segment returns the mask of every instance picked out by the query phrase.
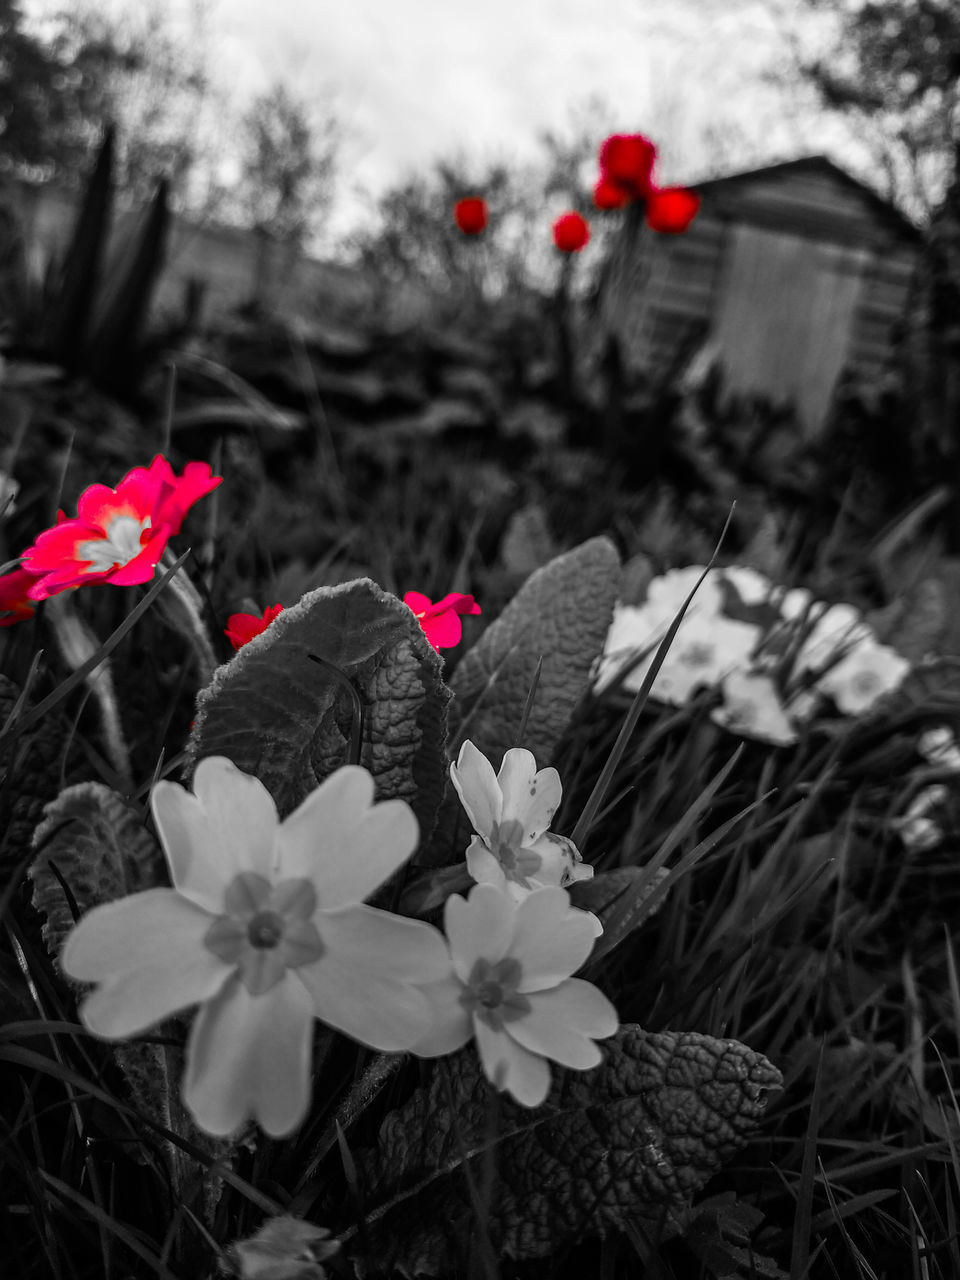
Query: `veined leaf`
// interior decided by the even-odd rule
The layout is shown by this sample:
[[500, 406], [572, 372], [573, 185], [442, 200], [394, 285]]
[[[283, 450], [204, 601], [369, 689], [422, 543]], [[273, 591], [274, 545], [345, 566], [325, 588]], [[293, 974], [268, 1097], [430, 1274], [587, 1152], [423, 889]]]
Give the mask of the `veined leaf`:
[[[494, 1250], [515, 1259], [541, 1258], [587, 1236], [604, 1234], [684, 1204], [746, 1142], [764, 1112], [767, 1090], [780, 1087], [781, 1074], [760, 1054], [737, 1042], [691, 1033], [650, 1033], [630, 1024], [602, 1044], [604, 1063], [590, 1072], [556, 1070], [552, 1090], [542, 1107], [527, 1110], [504, 1097], [494, 1099], [472, 1046], [436, 1064], [431, 1081], [383, 1121], [377, 1150], [363, 1153], [358, 1162], [366, 1180], [367, 1203], [380, 1203], [365, 1221], [362, 1240], [381, 1270], [398, 1269], [405, 1275], [453, 1275], [477, 1225], [466, 1174], [478, 1188], [492, 1160], [496, 1170], [483, 1221]], [[490, 1139], [491, 1100], [497, 1107], [496, 1135]], [[371, 1274], [356, 1248], [360, 1275]]]

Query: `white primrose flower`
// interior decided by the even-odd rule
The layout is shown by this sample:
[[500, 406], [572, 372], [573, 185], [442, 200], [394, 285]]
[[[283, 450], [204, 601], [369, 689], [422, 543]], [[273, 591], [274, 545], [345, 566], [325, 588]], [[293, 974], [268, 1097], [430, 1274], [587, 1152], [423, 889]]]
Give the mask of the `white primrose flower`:
[[821, 602], [815, 602], [806, 615], [806, 624], [812, 623], [798, 650], [794, 667], [795, 674], [807, 670], [816, 671], [836, 659], [843, 659], [852, 655], [861, 644], [875, 642], [874, 632], [862, 620], [860, 612], [852, 606], [845, 604], [825, 605]]
[[917, 749], [930, 765], [953, 772], [960, 772], [960, 746], [952, 729], [942, 724], [923, 731], [918, 738]]
[[61, 968], [74, 980], [99, 984], [80, 1006], [80, 1018], [91, 1032], [106, 1039], [131, 1038], [192, 1005], [200, 1005], [187, 1042], [182, 1097], [200, 1127], [213, 1135], [230, 1135], [250, 1116], [275, 1138], [288, 1134], [301, 1123], [309, 1106], [311, 1043], [314, 1017], [376, 1050], [405, 1050], [431, 1028], [431, 1008], [420, 987], [443, 977], [450, 965], [443, 937], [434, 927], [359, 904], [403, 864], [416, 848], [419, 828], [410, 807], [400, 799], [373, 804], [374, 782], [366, 769], [351, 765], [335, 771], [281, 823], [266, 786], [223, 757], [207, 757], [197, 765], [192, 792], [167, 780], [156, 783], [151, 794], [152, 813], [167, 859], [173, 888], [155, 888], [94, 908], [72, 929], [61, 954]]
[[581, 1071], [599, 1065], [603, 1057], [595, 1041], [613, 1035], [619, 1026], [615, 1008], [594, 984], [570, 976], [585, 963], [602, 928], [596, 915], [572, 907], [567, 892], [558, 888], [537, 889], [518, 902], [496, 885], [478, 884], [465, 899], [454, 893], [445, 902], [444, 920], [452, 967], [444, 980], [424, 989], [434, 1008], [432, 1029], [412, 1046], [412, 1052], [425, 1058], [450, 1053], [474, 1038], [485, 1076], [496, 1088], [507, 1091], [521, 1104], [533, 1108], [543, 1103], [551, 1087], [548, 1059]]
[[856, 716], [870, 710], [879, 699], [897, 687], [910, 671], [910, 663], [891, 647], [879, 644], [872, 640], [863, 640], [817, 680], [817, 687], [832, 697], [839, 710], [847, 715]]
[[911, 853], [926, 852], [938, 846], [944, 838], [942, 827], [929, 813], [945, 805], [949, 797], [947, 787], [941, 784], [934, 784], [918, 792], [903, 815], [892, 820], [892, 825], [899, 835], [904, 847]]
[[[721, 614], [705, 612], [692, 615], [688, 612], [683, 618], [650, 691], [653, 698], [677, 706], [684, 706], [699, 686], [715, 686], [730, 670], [750, 665], [750, 655], [761, 637], [758, 625], [729, 618]], [[642, 606], [616, 606], [594, 687], [598, 693], [613, 681], [621, 669], [640, 651], [650, 650], [623, 679], [622, 688], [633, 693], [639, 690], [656, 656], [656, 651], [677, 611], [662, 617], [646, 604]]]
[[724, 704], [711, 712], [711, 719], [723, 728], [747, 738], [754, 738], [780, 746], [788, 746], [796, 743], [799, 737], [785, 712], [772, 679], [768, 676], [740, 671], [733, 671], [722, 680]]
[[[651, 616], [669, 622], [677, 613], [705, 570], [705, 566], [692, 565], [682, 568], [671, 569], [649, 581], [645, 603]], [[698, 589], [684, 617], [699, 615], [715, 615], [721, 612], [724, 598], [720, 582], [724, 570], [711, 569]]]
[[726, 566], [720, 571], [724, 579], [733, 586], [744, 605], [761, 605], [768, 601], [775, 586], [768, 577], [749, 566], [732, 565]]
[[474, 880], [503, 886], [518, 901], [537, 887], [563, 886], [593, 876], [593, 867], [583, 861], [572, 840], [549, 831], [550, 823], [560, 804], [562, 789], [556, 768], [537, 770], [535, 756], [525, 749], [511, 748], [504, 754], [499, 774], [471, 740], [463, 742], [456, 762], [450, 765], [450, 776], [475, 832], [466, 853], [467, 869]]

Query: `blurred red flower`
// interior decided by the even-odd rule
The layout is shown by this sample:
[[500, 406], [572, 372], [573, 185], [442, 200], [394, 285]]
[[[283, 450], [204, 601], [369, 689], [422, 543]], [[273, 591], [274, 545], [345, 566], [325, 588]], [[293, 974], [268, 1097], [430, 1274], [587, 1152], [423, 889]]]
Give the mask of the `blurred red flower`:
[[404, 595], [403, 601], [415, 614], [427, 639], [435, 650], [452, 647], [459, 643], [462, 635], [462, 626], [459, 615], [480, 615], [481, 609], [470, 594], [450, 593], [434, 604], [425, 595], [411, 590]]
[[79, 497], [77, 518], [68, 518], [61, 509], [55, 526], [41, 533], [22, 556], [23, 568], [34, 577], [28, 598], [39, 601], [69, 588], [92, 582], [108, 582], [120, 586], [146, 582], [153, 576], [170, 536], [178, 533], [188, 508], [222, 482], [222, 477], [212, 475], [209, 463], [190, 462], [178, 478], [165, 458], [158, 454], [148, 468], [139, 467], [129, 471], [114, 490], [98, 483], [87, 488]]
[[235, 651], [237, 651], [256, 636], [262, 633], [283, 610], [282, 605], [278, 603], [265, 609], [262, 616], [241, 612], [230, 615], [225, 633]]
[[595, 207], [601, 210], [614, 210], [622, 208], [633, 198], [630, 192], [608, 177], [601, 177], [594, 187], [593, 196]]
[[678, 234], [686, 231], [698, 211], [701, 201], [699, 195], [682, 187], [653, 189], [647, 198], [645, 211], [646, 223], [653, 230], [658, 232]]
[[0, 627], [8, 626], [32, 618], [38, 602], [28, 597], [27, 591], [36, 581], [35, 576], [21, 568], [0, 576]]
[[454, 206], [454, 218], [457, 226], [461, 232], [467, 235], [478, 235], [483, 232], [488, 223], [488, 208], [484, 199], [477, 197], [467, 197], [456, 202]]
[[622, 135], [616, 134], [606, 139], [600, 147], [599, 158], [601, 177], [609, 180], [634, 197], [645, 197], [652, 186], [652, 170], [657, 151], [653, 143], [641, 134]]
[[577, 252], [583, 249], [590, 239], [590, 225], [577, 211], [572, 211], [560, 216], [553, 224], [553, 237], [556, 247], [563, 252], [568, 253]]

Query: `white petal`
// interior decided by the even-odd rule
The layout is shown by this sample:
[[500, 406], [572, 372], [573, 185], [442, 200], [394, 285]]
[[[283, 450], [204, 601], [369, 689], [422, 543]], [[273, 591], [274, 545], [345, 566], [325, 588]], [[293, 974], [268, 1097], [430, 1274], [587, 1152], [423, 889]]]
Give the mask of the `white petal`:
[[503, 886], [506, 878], [502, 865], [479, 836], [474, 836], [466, 852], [466, 861], [468, 873], [477, 882]]
[[445, 903], [444, 925], [456, 975], [464, 982], [469, 982], [475, 962], [482, 957], [494, 965], [508, 953], [516, 925], [516, 906], [504, 890], [489, 884], [478, 884], [471, 890], [468, 899], [452, 894]]
[[456, 763], [450, 766], [451, 779], [474, 829], [487, 840], [491, 839], [494, 828], [501, 820], [503, 799], [497, 777], [490, 762], [471, 741], [467, 740], [462, 745]]
[[450, 956], [442, 935], [432, 926], [372, 908], [359, 906], [313, 916], [325, 949], [320, 959], [295, 971], [312, 995], [316, 1017], [360, 1042], [382, 1051], [405, 1050], [429, 1033], [432, 1023], [432, 1009], [419, 987], [443, 980], [450, 972]]
[[61, 956], [62, 970], [76, 980], [102, 983], [80, 1006], [81, 1021], [93, 1032], [111, 1040], [136, 1035], [180, 1011], [214, 996], [229, 978], [234, 967], [225, 964], [203, 946], [202, 939], [211, 922], [211, 916], [182, 899], [173, 890], [153, 889], [120, 901], [98, 906], [80, 921], [68, 938]]
[[535, 757], [529, 751], [519, 748], [511, 748], [505, 753], [498, 776], [498, 781], [503, 797], [501, 821], [517, 820], [523, 828], [522, 845], [529, 845], [549, 829], [553, 817], [560, 805], [562, 789], [558, 771], [551, 767], [537, 771]]
[[223, 891], [237, 873], [252, 870], [270, 880], [278, 815], [272, 798], [259, 779], [244, 773], [225, 757], [205, 757], [196, 768], [193, 793], [165, 779], [155, 784], [151, 796], [152, 814], [166, 854], [175, 888], [198, 905], [214, 912], [222, 911]]
[[510, 1093], [520, 1104], [530, 1107], [541, 1106], [550, 1090], [550, 1072], [547, 1062], [541, 1057], [528, 1051], [504, 1031], [494, 1029], [474, 1015], [473, 1022], [478, 1052], [485, 1075], [494, 1086]]
[[556, 986], [580, 968], [592, 950], [596, 935], [596, 917], [589, 913], [572, 907], [567, 892], [559, 888], [543, 888], [530, 893], [517, 908], [516, 928], [509, 954], [520, 962], [523, 974], [517, 989], [524, 994]]
[[390, 800], [372, 805], [374, 782], [368, 771], [358, 766], [345, 766], [331, 775], [281, 824], [278, 837], [280, 878], [306, 877], [316, 885], [320, 906], [326, 910], [362, 902], [406, 861], [416, 849], [420, 832], [415, 816], [404, 800]]
[[231, 1134], [251, 1115], [270, 1136], [285, 1137], [303, 1121], [309, 1105], [313, 1010], [310, 996], [295, 971], [288, 971], [282, 981], [262, 996], [251, 996], [240, 981], [234, 978], [225, 990], [199, 1012], [188, 1041], [182, 1093], [184, 1102], [201, 1128], [219, 1137]]
[[619, 1024], [615, 1008], [603, 993], [592, 984], [578, 979], [569, 979], [551, 990], [530, 993], [530, 1011], [505, 1026], [509, 1035], [530, 1051], [572, 1068], [587, 1069], [598, 1065], [602, 1056], [593, 1039], [613, 1035]]
[[723, 577], [734, 586], [742, 602], [747, 605], [763, 604], [768, 598], [773, 584], [766, 576], [749, 566], [725, 566], [721, 572]]
[[164, 963], [171, 953], [202, 949], [202, 939], [215, 917], [184, 898], [173, 889], [159, 887], [94, 907], [81, 918], [67, 937], [59, 960], [63, 971], [77, 981], [94, 982], [111, 978], [133, 969]]
[[431, 1025], [429, 1031], [409, 1048], [411, 1053], [422, 1057], [434, 1057], [452, 1052], [463, 1046], [473, 1035], [472, 1019], [460, 1001], [465, 987], [452, 972], [444, 980], [420, 988], [430, 1007]]

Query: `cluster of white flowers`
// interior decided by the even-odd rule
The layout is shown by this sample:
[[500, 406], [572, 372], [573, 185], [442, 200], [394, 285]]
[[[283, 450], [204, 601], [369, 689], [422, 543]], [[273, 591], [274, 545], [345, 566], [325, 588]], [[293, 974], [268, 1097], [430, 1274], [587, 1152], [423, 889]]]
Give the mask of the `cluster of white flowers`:
[[[944, 839], [944, 817], [950, 797], [949, 787], [942, 781], [924, 786], [914, 794], [903, 814], [893, 818], [892, 824], [906, 849], [914, 853], [925, 852], [938, 846]], [[960, 774], [960, 746], [952, 729], [944, 725], [930, 728], [921, 733], [917, 742], [917, 751], [940, 774]]]
[[[723, 703], [711, 712], [714, 722], [740, 735], [786, 746], [798, 741], [798, 726], [815, 715], [828, 697], [842, 714], [856, 716], [868, 711], [881, 697], [898, 686], [911, 667], [893, 648], [880, 644], [857, 610], [846, 604], [826, 605], [802, 588], [784, 589], [749, 567], [733, 566], [709, 571], [687, 610], [650, 690], [652, 699], [683, 707], [697, 690], [707, 687], [721, 691]], [[692, 565], [652, 579], [643, 605], [617, 604], [595, 678], [595, 693], [615, 685], [636, 693], [652, 665], [658, 645], [705, 569]], [[725, 611], [731, 594], [739, 603], [738, 618]]]
[[200, 1006], [187, 1040], [182, 1099], [200, 1127], [215, 1135], [230, 1135], [251, 1115], [272, 1136], [283, 1136], [301, 1124], [309, 1106], [312, 1030], [314, 1017], [375, 1049], [435, 1057], [474, 1041], [487, 1079], [528, 1107], [542, 1104], [551, 1085], [548, 1059], [578, 1070], [597, 1066], [603, 1057], [595, 1041], [615, 1033], [617, 1012], [596, 986], [572, 976], [585, 963], [602, 928], [596, 915], [573, 907], [564, 886], [592, 874], [571, 841], [548, 830], [562, 794], [556, 769], [538, 769], [530, 751], [508, 750], [499, 773], [469, 740], [451, 767], [451, 778], [476, 832], [467, 851], [467, 867], [477, 883], [466, 898], [454, 894], [445, 902], [444, 934], [427, 923], [362, 905], [415, 851], [420, 833], [412, 809], [401, 799], [374, 803], [374, 780], [366, 769], [349, 765], [334, 772], [282, 823], [265, 785], [223, 757], [207, 757], [196, 768], [192, 792], [167, 780], [155, 783], [150, 804], [174, 887], [154, 888], [92, 909], [72, 930], [61, 953], [61, 969], [76, 981], [96, 984], [79, 1009], [87, 1029], [108, 1040], [135, 1036], [191, 1006]]

